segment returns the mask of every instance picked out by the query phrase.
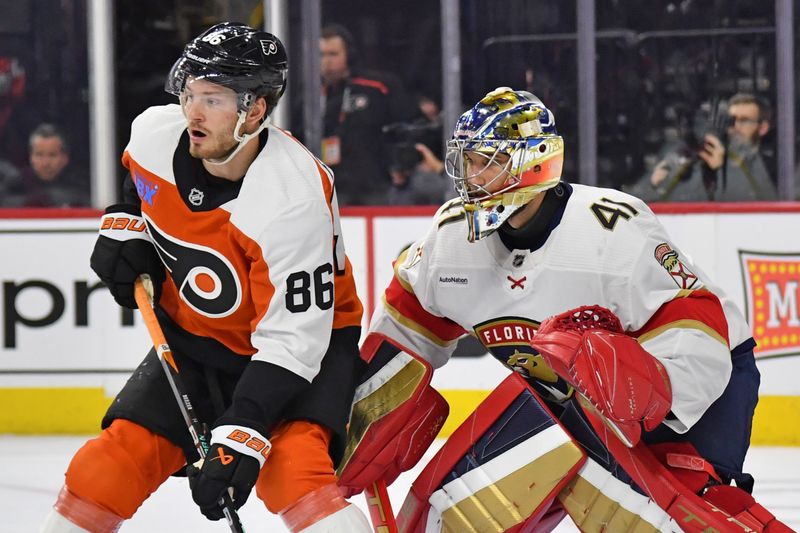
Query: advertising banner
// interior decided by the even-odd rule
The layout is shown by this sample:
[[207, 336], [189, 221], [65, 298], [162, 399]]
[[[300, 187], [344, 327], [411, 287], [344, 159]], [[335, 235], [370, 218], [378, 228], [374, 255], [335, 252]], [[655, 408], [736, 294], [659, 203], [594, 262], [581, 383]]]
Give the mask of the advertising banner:
[[[45, 419], [53, 404], [70, 407], [71, 420], [51, 420], [33, 428], [13, 408], [0, 415], [0, 431], [30, 431], [92, 431], [104, 409], [150, 347], [150, 339], [136, 312], [119, 308], [89, 266], [89, 258], [96, 237], [97, 217], [52, 219], [0, 218], [1, 281], [0, 398], [7, 405], [23, 405], [29, 412], [41, 403], [40, 418]], [[800, 315], [798, 291], [800, 284], [800, 238], [790, 236], [800, 235], [800, 212], [694, 212], [659, 214], [671, 237], [671, 243], [703, 270], [695, 273], [710, 280], [741, 308], [752, 327], [758, 346], [756, 353], [762, 378], [760, 410], [765, 410], [778, 399], [771, 414], [798, 407], [800, 391]], [[347, 253], [352, 264], [360, 296], [365, 306], [365, 329], [369, 315], [380, 302], [381, 294], [393, 276], [392, 263], [402, 250], [428, 231], [434, 210], [355, 208], [345, 211], [342, 223]], [[507, 373], [473, 338], [461, 342], [456, 357], [434, 376], [434, 386], [446, 392], [457, 422], [459, 404], [470, 410]]]

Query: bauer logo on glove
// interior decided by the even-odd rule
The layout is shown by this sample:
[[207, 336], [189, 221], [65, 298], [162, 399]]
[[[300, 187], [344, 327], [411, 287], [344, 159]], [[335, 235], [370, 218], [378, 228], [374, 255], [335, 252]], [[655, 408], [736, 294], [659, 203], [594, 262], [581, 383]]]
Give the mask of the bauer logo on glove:
[[223, 425], [212, 429], [211, 443], [205, 460], [187, 468], [188, 475], [194, 501], [209, 520], [220, 520], [225, 516], [219, 501], [225, 491], [229, 489], [234, 508], [239, 509], [247, 500], [271, 449], [270, 441], [254, 430], [243, 426]]

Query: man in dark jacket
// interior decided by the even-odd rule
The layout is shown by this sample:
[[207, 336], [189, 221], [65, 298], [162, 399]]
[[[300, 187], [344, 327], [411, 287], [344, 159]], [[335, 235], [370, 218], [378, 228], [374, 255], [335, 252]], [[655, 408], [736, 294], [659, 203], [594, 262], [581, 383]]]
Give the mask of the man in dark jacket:
[[352, 37], [346, 29], [337, 25], [323, 27], [320, 42], [322, 89], [324, 100], [324, 124], [322, 150], [322, 160], [334, 170], [337, 192], [340, 205], [385, 204], [390, 183], [388, 150], [382, 131], [384, 125], [411, 120], [417, 115], [417, 109], [397, 77], [387, 73], [358, 70], [354, 60], [355, 50]]

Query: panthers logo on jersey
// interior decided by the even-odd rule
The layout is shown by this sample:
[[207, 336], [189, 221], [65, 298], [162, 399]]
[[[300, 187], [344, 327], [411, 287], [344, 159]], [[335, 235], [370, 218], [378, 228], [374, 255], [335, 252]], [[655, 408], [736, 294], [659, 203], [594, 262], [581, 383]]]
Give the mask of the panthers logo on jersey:
[[570, 397], [573, 391], [570, 385], [563, 380], [546, 364], [541, 356], [530, 344], [540, 326], [539, 322], [519, 317], [500, 317], [479, 324], [474, 327], [475, 333], [490, 353], [504, 365], [527, 379], [534, 388], [547, 399], [562, 401]]

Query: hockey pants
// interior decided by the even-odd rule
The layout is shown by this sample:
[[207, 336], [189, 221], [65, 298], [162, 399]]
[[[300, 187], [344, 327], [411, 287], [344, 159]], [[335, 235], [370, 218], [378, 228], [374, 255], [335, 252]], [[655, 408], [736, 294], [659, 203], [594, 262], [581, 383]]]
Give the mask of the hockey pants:
[[[66, 485], [69, 491], [84, 502], [91, 503], [124, 519], [131, 518], [141, 504], [172, 474], [182, 467], [186, 460], [181, 449], [163, 437], [125, 419], [117, 419], [96, 438], [87, 442], [73, 457], [66, 474]], [[306, 421], [292, 421], [279, 426], [271, 435], [272, 451], [257, 480], [256, 493], [270, 512], [275, 513], [287, 508], [305, 495], [336, 482], [332, 460], [328, 453], [331, 432], [320, 426]]]

